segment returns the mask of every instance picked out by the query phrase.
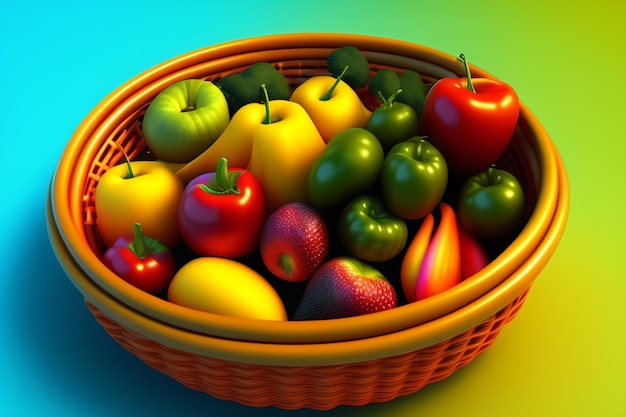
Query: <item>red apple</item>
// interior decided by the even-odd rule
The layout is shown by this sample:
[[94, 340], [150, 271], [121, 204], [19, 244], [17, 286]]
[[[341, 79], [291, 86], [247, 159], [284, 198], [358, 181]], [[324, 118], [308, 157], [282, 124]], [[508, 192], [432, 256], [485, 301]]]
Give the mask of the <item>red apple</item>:
[[352, 257], [337, 257], [328, 261], [321, 266], [308, 283], [299, 305], [294, 314], [293, 320], [314, 320], [340, 318], [361, 315], [394, 308], [397, 304], [397, 297], [393, 287], [380, 271], [368, 264]]
[[326, 259], [329, 249], [329, 238], [327, 226], [321, 214], [312, 205], [302, 202], [294, 202], [283, 205], [271, 214], [265, 222], [262, 230], [259, 244], [262, 260], [271, 273], [284, 280], [292, 282], [301, 282], [309, 279]]

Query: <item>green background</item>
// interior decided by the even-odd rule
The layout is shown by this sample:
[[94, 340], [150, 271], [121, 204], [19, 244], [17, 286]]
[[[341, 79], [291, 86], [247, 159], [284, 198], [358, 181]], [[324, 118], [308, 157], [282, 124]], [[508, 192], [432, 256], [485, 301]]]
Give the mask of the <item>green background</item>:
[[[0, 142], [3, 167], [0, 249], [0, 327], [2, 335], [0, 414], [7, 416], [202, 416], [206, 415], [387, 416], [626, 416], [626, 314], [625, 189], [626, 139], [623, 126], [626, 115], [626, 6], [622, 0], [577, 1], [398, 1], [220, 2], [202, 1], [68, 2], [7, 1], [0, 5]], [[49, 179], [69, 137], [88, 112], [113, 89], [141, 72], [168, 59], [199, 48], [244, 37], [303, 31], [360, 33], [400, 39], [426, 45], [456, 56], [463, 51], [471, 62], [511, 84], [548, 130], [564, 159], [571, 184], [571, 208], [567, 229], [553, 258], [541, 274], [516, 320], [504, 329], [492, 348], [447, 380], [388, 403], [357, 408], [342, 407], [326, 413], [305, 410], [290, 413], [274, 409], [253, 409], [193, 392], [148, 367], [111, 340], [89, 315], [80, 297], [59, 266], [47, 240], [44, 217], [44, 203]]]

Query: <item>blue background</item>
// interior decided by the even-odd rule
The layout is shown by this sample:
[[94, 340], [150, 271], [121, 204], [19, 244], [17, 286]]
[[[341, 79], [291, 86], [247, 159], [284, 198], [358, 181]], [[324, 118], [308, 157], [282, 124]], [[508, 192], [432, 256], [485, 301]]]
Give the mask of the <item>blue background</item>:
[[[3, 159], [0, 249], [0, 329], [2, 336], [0, 414], [4, 416], [206, 416], [318, 415], [525, 416], [626, 416], [626, 371], [624, 334], [626, 327], [626, 268], [623, 254], [626, 211], [624, 121], [626, 114], [625, 4], [622, 0], [514, 2], [475, 0], [471, 2], [447, 0], [424, 2], [417, 0], [377, 2], [354, 0], [304, 2], [178, 1], [37, 2], [5, 0], [0, 7], [0, 153]], [[174, 56], [221, 42], [267, 34], [305, 31], [361, 33], [405, 40], [430, 46], [456, 56], [462, 52], [476, 65], [509, 82], [546, 127], [565, 160], [572, 187], [572, 206], [567, 230], [557, 252], [539, 278], [518, 318], [504, 330], [493, 347], [471, 364], [444, 381], [389, 403], [358, 408], [342, 407], [327, 413], [304, 410], [293, 413], [272, 409], [252, 409], [189, 390], [143, 364], [108, 337], [86, 309], [81, 297], [61, 270], [48, 241], [44, 217], [46, 193], [55, 165], [75, 128], [108, 93], [132, 77]]]

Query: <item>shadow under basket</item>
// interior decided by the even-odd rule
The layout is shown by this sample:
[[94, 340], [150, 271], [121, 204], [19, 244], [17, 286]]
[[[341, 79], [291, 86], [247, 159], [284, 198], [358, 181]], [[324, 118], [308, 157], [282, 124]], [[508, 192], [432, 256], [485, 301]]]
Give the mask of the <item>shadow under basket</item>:
[[[94, 191], [102, 173], [122, 160], [121, 148], [133, 159], [145, 155], [146, 147], [141, 131], [142, 116], [152, 99], [169, 84], [188, 78], [215, 79], [259, 61], [271, 62], [295, 85], [314, 75], [327, 75], [325, 57], [333, 50], [349, 44], [364, 52], [373, 70], [418, 71], [426, 81], [463, 76], [463, 68], [453, 56], [408, 42], [362, 35], [319, 33], [302, 33], [251, 38], [208, 47], [174, 58], [139, 75], [112, 92], [83, 121], [70, 140], [55, 171], [47, 203], [47, 224], [52, 247], [67, 275], [85, 299], [89, 310], [111, 337], [150, 366], [194, 390], [205, 392], [215, 397], [257, 407], [329, 409], [342, 405], [360, 405], [382, 402], [416, 392], [428, 384], [441, 381], [491, 346], [502, 328], [517, 315], [533, 283], [557, 247], [565, 227], [569, 206], [569, 189], [565, 169], [555, 147], [540, 123], [522, 103], [516, 134], [498, 164], [515, 174], [522, 184], [527, 196], [526, 224], [518, 236], [483, 269], [448, 291], [418, 302], [377, 313], [343, 319], [276, 322], [222, 316], [178, 306], [134, 288], [107, 269], [100, 260], [103, 247], [95, 225]], [[473, 77], [495, 78], [490, 74], [472, 65]]]

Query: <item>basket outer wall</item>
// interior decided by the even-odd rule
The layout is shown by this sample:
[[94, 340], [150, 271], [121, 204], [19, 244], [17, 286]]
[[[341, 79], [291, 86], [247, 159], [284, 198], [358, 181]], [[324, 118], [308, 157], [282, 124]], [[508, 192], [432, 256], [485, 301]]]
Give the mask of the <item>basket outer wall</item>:
[[[371, 335], [355, 332], [346, 339], [328, 340], [297, 342], [307, 330], [306, 325], [286, 337], [269, 323], [267, 327], [224, 318], [206, 327], [187, 326], [198, 322], [200, 316], [182, 314], [180, 323], [158, 315], [162, 299], [128, 296], [135, 288], [110, 285], [93, 262], [86, 237], [77, 232], [84, 229], [82, 203], [75, 196], [82, 195], [81, 182], [86, 175], [86, 166], [74, 163], [76, 159], [93, 160], [109, 134], [138, 114], [142, 107], [164, 87], [174, 81], [206, 73], [209, 61], [218, 61], [213, 69], [218, 72], [253, 62], [269, 48], [276, 47], [276, 57], [283, 56], [283, 49], [294, 47], [304, 57], [315, 48], [335, 48], [350, 43], [365, 50], [369, 57], [410, 54], [431, 62], [414, 63], [415, 56], [406, 59], [400, 57], [389, 65], [415, 65], [437, 74], [458, 74], [458, 64], [454, 58], [427, 48], [415, 52], [414, 45], [397, 41], [390, 47], [388, 40], [364, 36], [328, 34], [297, 34], [293, 35], [242, 40], [193, 52], [166, 62], [129, 81], [98, 105], [79, 127], [68, 145], [52, 181], [46, 210], [49, 235], [56, 255], [71, 281], [83, 296], [90, 311], [111, 337], [150, 366], [191, 388], [219, 398], [257, 407], [273, 406], [286, 409], [308, 408], [326, 410], [342, 405], [360, 405], [391, 400], [417, 391], [426, 385], [442, 380], [489, 348], [505, 325], [517, 315], [534, 281], [555, 250], [564, 230], [569, 207], [569, 186], [564, 166], [556, 149], [535, 117], [522, 105], [525, 117], [518, 129], [524, 137], [538, 136], [538, 141], [520, 141], [519, 148], [525, 154], [537, 155], [538, 161], [531, 161], [519, 168], [538, 178], [537, 206], [531, 217], [532, 222], [522, 233], [524, 243], [505, 249], [507, 262], [496, 263], [491, 277], [499, 276], [499, 281], [477, 279], [452, 290], [464, 295], [433, 316], [410, 317], [414, 306], [405, 306], [385, 315], [374, 315], [379, 331]], [[252, 337], [262, 336], [268, 328], [275, 339], [270, 342], [258, 342], [237, 338], [255, 327], [259, 327]], [[360, 317], [342, 324], [357, 323], [365, 329], [366, 317]], [[384, 325], [392, 316], [396, 321], [386, 331]], [[489, 75], [472, 66], [474, 76]], [[57, 186], [65, 180], [71, 185], [64, 189]], [[238, 56], [223, 60], [224, 52]], [[384, 48], [384, 52], [366, 50]]]
[[359, 406], [373, 403], [390, 401], [400, 396], [416, 392], [428, 384], [443, 380], [462, 367], [467, 365], [492, 345], [503, 327], [515, 317], [523, 304], [528, 292], [524, 294], [497, 314], [475, 327], [444, 342], [406, 354], [364, 362], [322, 366], [266, 366], [245, 364], [197, 355], [163, 346], [116, 323], [88, 302], [89, 309], [108, 334], [123, 347], [143, 360], [146, 364], [176, 380], [191, 389], [207, 393], [219, 399], [235, 401], [248, 406], [261, 407], [273, 406], [286, 409], [308, 408], [326, 410], [341, 405]]
[[[400, 396], [414, 393], [426, 385], [444, 379], [458, 369], [468, 364], [492, 344], [504, 325], [514, 319], [523, 303], [529, 288], [520, 297], [496, 314], [469, 330], [440, 343], [401, 355], [358, 363], [321, 366], [268, 366], [240, 363], [191, 353], [162, 345], [117, 323], [98, 309], [86, 298], [88, 306], [98, 321], [115, 340], [150, 366], [171, 377], [189, 388], [207, 393], [217, 398], [234, 401], [250, 406], [260, 407], [273, 406], [286, 409], [308, 408], [326, 410], [342, 405], [364, 405], [369, 403], [389, 401]], [[569, 198], [569, 190], [567, 186], [562, 188], [559, 210], [552, 227], [556, 240], [564, 227]]]

